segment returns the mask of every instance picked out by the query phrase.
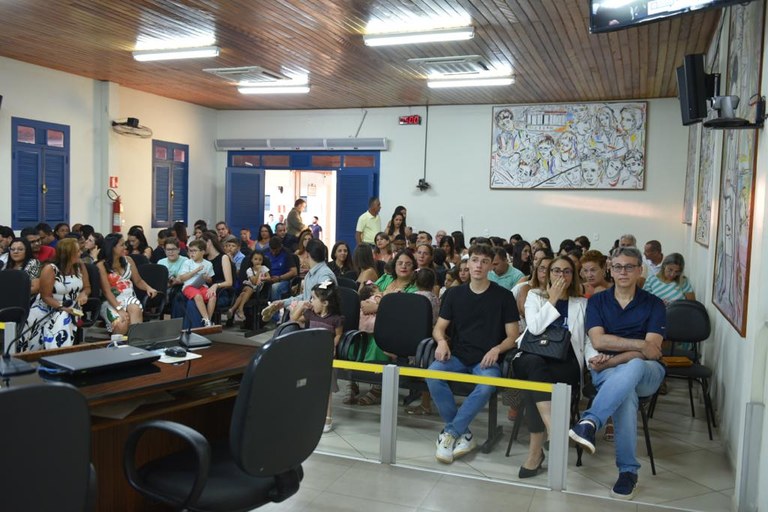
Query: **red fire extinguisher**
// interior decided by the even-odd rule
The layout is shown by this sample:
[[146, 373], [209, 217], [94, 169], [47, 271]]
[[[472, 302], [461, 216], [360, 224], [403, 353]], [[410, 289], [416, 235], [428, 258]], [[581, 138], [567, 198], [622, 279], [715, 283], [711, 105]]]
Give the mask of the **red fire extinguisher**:
[[113, 189], [109, 189], [107, 193], [108, 197], [112, 200], [112, 232], [118, 233], [121, 232], [122, 218], [121, 220], [122, 209], [122, 205], [120, 196]]

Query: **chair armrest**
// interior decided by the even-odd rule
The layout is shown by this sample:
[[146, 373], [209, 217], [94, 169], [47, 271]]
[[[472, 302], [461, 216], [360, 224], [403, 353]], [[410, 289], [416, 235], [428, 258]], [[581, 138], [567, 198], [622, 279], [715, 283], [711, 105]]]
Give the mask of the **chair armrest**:
[[435, 357], [436, 343], [434, 339], [430, 337], [421, 341], [417, 347], [415, 358], [415, 366], [419, 368], [426, 369], [434, 362]]
[[[26, 319], [27, 311], [25, 308], [18, 306], [7, 306], [9, 307], [0, 308], [0, 321], [11, 322], [23, 323]], [[18, 320], [14, 320], [13, 318], [18, 318]]]
[[201, 495], [206, 483], [210, 467], [211, 452], [209, 443], [199, 432], [187, 426], [173, 422], [161, 420], [156, 420], [143, 423], [135, 428], [129, 436], [124, 449], [124, 472], [131, 486], [143, 493], [164, 502], [165, 497], [155, 495], [152, 491], [142, 488], [135, 464], [135, 454], [138, 443], [143, 434], [150, 429], [159, 429], [175, 435], [186, 441], [192, 448], [197, 461], [197, 472], [192, 488], [183, 503], [177, 505], [181, 509], [185, 509], [195, 504]]
[[[367, 351], [368, 345], [370, 341], [370, 337], [366, 331], [352, 330], [343, 333], [339, 344], [337, 345], [336, 358], [340, 360], [347, 360], [351, 361], [362, 362]], [[354, 352], [350, 357], [350, 350]]]

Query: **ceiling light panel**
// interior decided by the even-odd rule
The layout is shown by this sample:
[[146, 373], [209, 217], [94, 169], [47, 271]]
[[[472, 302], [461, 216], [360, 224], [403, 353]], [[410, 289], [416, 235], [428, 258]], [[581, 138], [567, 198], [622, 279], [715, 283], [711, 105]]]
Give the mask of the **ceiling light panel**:
[[183, 48], [160, 50], [150, 50], [134, 51], [133, 56], [135, 60], [145, 62], [150, 61], [207, 58], [217, 57], [220, 50], [218, 46], [208, 46], [206, 47]]

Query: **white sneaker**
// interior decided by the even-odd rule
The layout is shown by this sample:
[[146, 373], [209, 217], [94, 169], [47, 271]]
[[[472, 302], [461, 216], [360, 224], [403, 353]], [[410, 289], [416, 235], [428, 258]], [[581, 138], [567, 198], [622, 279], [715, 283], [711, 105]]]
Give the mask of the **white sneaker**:
[[449, 464], [453, 462], [454, 458], [454, 447], [456, 443], [456, 438], [448, 432], [441, 432], [438, 437], [436, 444], [436, 459], [443, 463]]
[[471, 432], [467, 432], [467, 433], [459, 437], [453, 449], [452, 455], [454, 459], [458, 458], [476, 449], [477, 445], [476, 441], [473, 436]]
[[212, 325], [211, 320], [207, 318], [203, 318], [202, 321], [204, 327], [209, 327]]

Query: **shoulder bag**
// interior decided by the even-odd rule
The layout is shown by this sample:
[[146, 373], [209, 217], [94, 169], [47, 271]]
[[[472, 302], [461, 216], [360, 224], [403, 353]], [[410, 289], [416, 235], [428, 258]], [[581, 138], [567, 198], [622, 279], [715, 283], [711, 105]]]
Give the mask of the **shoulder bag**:
[[520, 344], [520, 348], [523, 352], [537, 355], [548, 359], [552, 359], [560, 361], [565, 361], [567, 357], [571, 338], [571, 334], [567, 327], [561, 326], [549, 325], [543, 333], [537, 335], [526, 330]]

